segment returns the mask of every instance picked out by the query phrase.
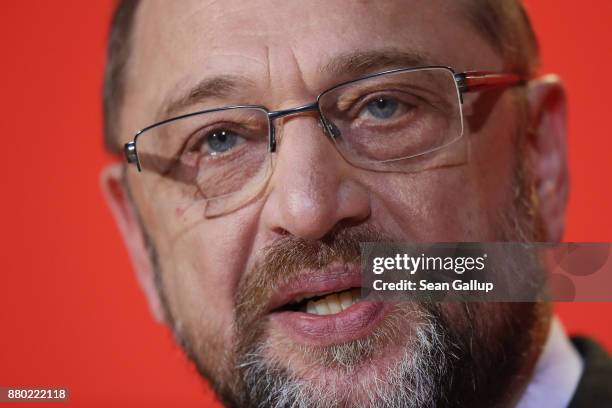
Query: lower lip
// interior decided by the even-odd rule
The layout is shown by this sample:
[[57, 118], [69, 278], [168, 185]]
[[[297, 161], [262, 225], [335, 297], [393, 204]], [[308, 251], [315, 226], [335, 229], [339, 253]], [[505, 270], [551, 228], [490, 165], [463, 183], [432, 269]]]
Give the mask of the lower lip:
[[302, 312], [288, 311], [273, 313], [270, 317], [271, 324], [278, 327], [290, 336], [294, 341], [308, 345], [323, 346], [353, 341], [371, 334], [385, 316], [388, 306], [382, 302], [376, 302], [364, 300], [356, 303], [339, 313], [328, 315], [318, 315]]

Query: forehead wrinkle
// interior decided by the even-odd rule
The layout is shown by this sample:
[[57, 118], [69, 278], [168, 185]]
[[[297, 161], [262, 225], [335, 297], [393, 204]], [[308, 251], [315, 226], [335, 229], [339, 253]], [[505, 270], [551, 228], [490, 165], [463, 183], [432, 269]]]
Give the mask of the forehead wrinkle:
[[274, 104], [273, 108], [280, 109], [288, 104], [291, 105], [300, 104], [315, 95], [308, 85], [304, 70], [301, 65], [294, 45], [274, 43], [266, 46], [268, 62], [268, 73], [269, 77], [268, 88], [272, 96], [269, 102]]
[[303, 70], [293, 48], [294, 47], [290, 47], [291, 55], [295, 63], [296, 68], [297, 72], [299, 78], [301, 78], [301, 81], [304, 86], [305, 89], [306, 87], [306, 82]]
[[271, 73], [271, 67], [270, 60], [271, 62], [270, 48], [268, 44], [264, 44], [266, 59], [264, 63], [266, 67], [266, 83], [269, 88], [272, 82]]

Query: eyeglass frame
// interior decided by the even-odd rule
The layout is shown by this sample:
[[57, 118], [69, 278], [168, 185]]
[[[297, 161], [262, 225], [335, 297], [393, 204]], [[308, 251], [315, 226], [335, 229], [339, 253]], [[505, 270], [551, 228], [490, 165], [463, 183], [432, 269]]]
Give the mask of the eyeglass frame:
[[324, 130], [333, 139], [334, 125], [326, 120], [320, 109], [319, 101], [322, 96], [339, 88], [359, 81], [391, 74], [431, 69], [446, 69], [453, 75], [458, 92], [461, 105], [463, 104], [463, 94], [507, 87], [524, 85], [528, 80], [522, 76], [513, 73], [486, 71], [466, 71], [458, 73], [451, 67], [442, 65], [425, 65], [413, 67], [392, 69], [371, 74], [337, 84], [321, 92], [313, 102], [292, 108], [272, 111], [262, 105], [232, 105], [188, 113], [160, 121], [139, 130], [134, 136], [133, 140], [124, 144], [124, 154], [128, 164], [135, 164], [140, 173], [142, 170], [137, 149], [138, 138], [147, 131], [172, 122], [199, 115], [235, 109], [258, 109], [266, 113], [268, 118], [268, 153], [275, 153], [277, 143], [274, 123], [275, 119], [312, 111], [317, 111]]

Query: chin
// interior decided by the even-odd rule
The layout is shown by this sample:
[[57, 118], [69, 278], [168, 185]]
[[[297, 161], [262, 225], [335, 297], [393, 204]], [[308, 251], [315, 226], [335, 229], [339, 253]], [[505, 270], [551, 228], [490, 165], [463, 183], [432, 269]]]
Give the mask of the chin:
[[[287, 399], [300, 397], [310, 401], [310, 406], [353, 405], [366, 406], [393, 396], [410, 394], [430, 398], [434, 389], [426, 389], [426, 384], [431, 384], [424, 366], [430, 366], [434, 355], [440, 348], [433, 344], [430, 327], [412, 307], [403, 307], [387, 303], [371, 306], [362, 301], [337, 314], [346, 312], [346, 316], [324, 315], [320, 319], [351, 319], [365, 311], [360, 309], [367, 307], [367, 320], [356, 325], [360, 330], [346, 330], [344, 325], [338, 323], [336, 333], [332, 329], [325, 342], [321, 333], [300, 336], [303, 332], [286, 323], [285, 318], [302, 319], [306, 316], [273, 316], [267, 323], [262, 342], [249, 353], [250, 359], [241, 364], [252, 367], [246, 371], [246, 377], [255, 382], [265, 378], [276, 382], [275, 389], [280, 393], [284, 392]], [[251, 382], [250, 386], [253, 390], [259, 388]], [[328, 323], [327, 328], [334, 326]]]

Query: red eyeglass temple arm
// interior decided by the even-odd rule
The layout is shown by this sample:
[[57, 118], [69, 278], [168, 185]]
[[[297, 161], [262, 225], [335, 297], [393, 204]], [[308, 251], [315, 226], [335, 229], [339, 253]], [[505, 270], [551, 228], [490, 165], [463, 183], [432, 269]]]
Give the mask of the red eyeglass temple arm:
[[517, 85], [521, 85], [527, 82], [525, 78], [516, 74], [481, 71], [467, 71], [459, 75], [459, 84], [461, 92], [475, 92], [503, 87], [507, 87]]

